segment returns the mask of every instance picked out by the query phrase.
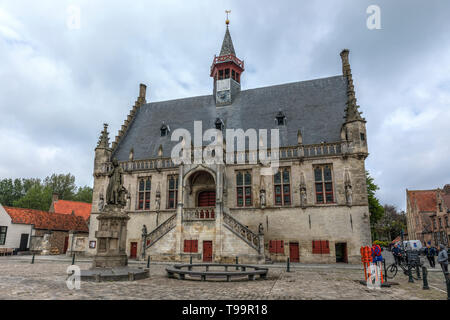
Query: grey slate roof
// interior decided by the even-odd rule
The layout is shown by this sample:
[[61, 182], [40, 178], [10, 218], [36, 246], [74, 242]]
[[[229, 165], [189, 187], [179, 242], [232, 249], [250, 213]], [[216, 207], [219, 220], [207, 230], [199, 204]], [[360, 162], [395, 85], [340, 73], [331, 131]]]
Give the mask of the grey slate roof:
[[[167, 101], [148, 103], [140, 107], [127, 132], [119, 143], [113, 155], [120, 161], [128, 160], [130, 149], [134, 148], [134, 160], [148, 159], [157, 157], [159, 145], [163, 145], [163, 157], [170, 157], [172, 147], [179, 143], [170, 141], [171, 132], [178, 128], [184, 128], [190, 130], [193, 140], [193, 133], [194, 121], [202, 121], [203, 131], [215, 127], [216, 118], [222, 119], [226, 129], [280, 129], [280, 146], [297, 146], [297, 131], [301, 129], [304, 144], [317, 144], [323, 142], [340, 142], [340, 132], [344, 119], [347, 96], [347, 79], [341, 75], [327, 78], [284, 84], [241, 91], [235, 99], [232, 105], [217, 107], [212, 95], [194, 97]], [[277, 126], [276, 116], [280, 110], [286, 115], [286, 126]], [[159, 136], [163, 120], [170, 129], [169, 135], [164, 137]], [[270, 146], [270, 134], [268, 140]]]
[[226, 31], [222, 45], [220, 53], [220, 56], [231, 54], [236, 55], [229, 30], [227, 25]]

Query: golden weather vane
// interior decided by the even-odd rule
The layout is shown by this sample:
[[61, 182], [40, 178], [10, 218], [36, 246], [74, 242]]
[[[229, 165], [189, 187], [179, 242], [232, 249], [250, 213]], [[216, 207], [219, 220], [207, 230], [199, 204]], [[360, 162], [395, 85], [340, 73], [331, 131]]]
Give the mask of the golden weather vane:
[[229, 21], [228, 16], [230, 12], [231, 14], [231, 10], [225, 10], [226, 16], [227, 14], [226, 25], [229, 25]]

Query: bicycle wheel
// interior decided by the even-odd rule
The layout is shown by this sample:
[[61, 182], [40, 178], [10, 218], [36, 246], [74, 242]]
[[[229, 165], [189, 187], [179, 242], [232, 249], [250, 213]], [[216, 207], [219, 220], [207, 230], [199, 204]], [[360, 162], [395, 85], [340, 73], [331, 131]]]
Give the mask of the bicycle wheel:
[[390, 264], [392, 265], [388, 266], [387, 271], [386, 270], [387, 274], [386, 273], [387, 278], [391, 278], [392, 279], [396, 276], [398, 269], [397, 265], [395, 264]]

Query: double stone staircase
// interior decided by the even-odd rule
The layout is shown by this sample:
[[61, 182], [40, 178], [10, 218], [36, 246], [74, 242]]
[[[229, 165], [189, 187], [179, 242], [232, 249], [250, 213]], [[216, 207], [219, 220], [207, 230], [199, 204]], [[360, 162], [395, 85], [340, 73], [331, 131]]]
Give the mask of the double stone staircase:
[[[246, 243], [260, 254], [264, 254], [264, 242], [263, 235], [255, 233], [241, 223], [224, 210], [222, 213], [223, 219], [223, 225], [234, 234]], [[175, 213], [155, 229], [146, 235], [145, 242], [145, 247], [148, 249], [163, 237], [176, 226], [176, 218], [177, 214]], [[194, 209], [183, 209], [183, 221], [215, 220], [214, 208], [196, 208]]]

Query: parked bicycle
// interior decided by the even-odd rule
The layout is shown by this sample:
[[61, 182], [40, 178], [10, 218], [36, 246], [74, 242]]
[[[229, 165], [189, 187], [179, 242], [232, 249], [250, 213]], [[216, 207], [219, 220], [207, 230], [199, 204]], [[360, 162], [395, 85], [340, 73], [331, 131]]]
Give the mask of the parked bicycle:
[[408, 262], [408, 260], [405, 254], [402, 254], [402, 255], [399, 260], [400, 260], [399, 263], [395, 262], [388, 266], [386, 272], [388, 273], [386, 274], [387, 278], [389, 278], [393, 279], [396, 275], [399, 269], [399, 266], [403, 271], [404, 275], [408, 276], [408, 269], [411, 268], [411, 274], [414, 279], [417, 280], [419, 279], [417, 273], [418, 275], [418, 269], [420, 273], [420, 263], [414, 262], [416, 261]]

